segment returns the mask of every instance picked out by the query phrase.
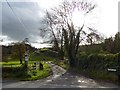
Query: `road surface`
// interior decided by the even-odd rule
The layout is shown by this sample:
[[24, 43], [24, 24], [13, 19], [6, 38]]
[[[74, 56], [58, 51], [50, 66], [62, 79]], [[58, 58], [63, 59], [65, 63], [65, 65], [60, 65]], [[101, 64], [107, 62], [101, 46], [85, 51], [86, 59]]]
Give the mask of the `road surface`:
[[44, 79], [33, 81], [23, 81], [7, 80], [3, 80], [2, 83], [2, 88], [119, 88], [119, 86], [109, 83], [103, 82], [97, 82], [94, 80], [80, 75], [69, 72], [62, 68], [58, 66], [51, 63], [48, 64], [52, 67], [53, 73], [54, 74]]

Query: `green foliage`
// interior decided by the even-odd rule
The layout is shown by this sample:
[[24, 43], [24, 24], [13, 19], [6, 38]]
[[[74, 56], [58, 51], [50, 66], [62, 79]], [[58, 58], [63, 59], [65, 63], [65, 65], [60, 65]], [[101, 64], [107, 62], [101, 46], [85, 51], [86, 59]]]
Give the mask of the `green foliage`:
[[[102, 53], [98, 54], [96, 53], [88, 54], [84, 52], [83, 52], [79, 54], [78, 57], [78, 63], [77, 67], [80, 71], [81, 72], [87, 73], [88, 75], [93, 77], [95, 78], [108, 80], [108, 79], [112, 80], [116, 80], [118, 79], [117, 75], [120, 75], [120, 69], [119, 71], [120, 65], [119, 61], [120, 57], [120, 53], [116, 54], [100, 54]], [[108, 72], [108, 68], [118, 69], [116, 70], [118, 71], [114, 73]]]
[[23, 43], [19, 42], [18, 43], [14, 43], [12, 47], [12, 52], [11, 57], [12, 59], [16, 59], [17, 58], [22, 59], [23, 55], [24, 57], [25, 49], [25, 44], [22, 42]]
[[92, 54], [80, 53], [79, 58], [78, 56], [79, 60], [78, 58], [79, 62], [78, 60], [79, 64], [80, 69], [81, 68], [85, 68], [85, 67], [90, 69], [93, 70], [99, 70], [97, 69], [102, 70], [106, 69], [107, 71], [107, 68], [116, 68], [117, 64], [118, 66], [117, 55], [115, 54]]
[[116, 33], [116, 34], [114, 38], [112, 37], [105, 39], [104, 43], [102, 44], [103, 50], [111, 53], [119, 53], [120, 51], [120, 32]]
[[120, 32], [119, 32], [115, 35], [114, 46], [114, 53], [116, 53], [120, 52]]
[[117, 74], [120, 75], [120, 53], [117, 53], [116, 56], [116, 58], [115, 58], [118, 63], [117, 66], [117, 70], [118, 70]]
[[112, 37], [105, 39], [105, 40], [103, 44], [103, 49], [104, 51], [108, 51], [108, 52], [112, 53], [114, 49], [114, 41]]
[[79, 52], [85, 52], [90, 54], [91, 53], [102, 53], [106, 54], [111, 53], [115, 54], [120, 52], [120, 32], [116, 33], [117, 34], [113, 37], [111, 37], [104, 39], [104, 42], [98, 44], [84, 45], [80, 46], [79, 48]]

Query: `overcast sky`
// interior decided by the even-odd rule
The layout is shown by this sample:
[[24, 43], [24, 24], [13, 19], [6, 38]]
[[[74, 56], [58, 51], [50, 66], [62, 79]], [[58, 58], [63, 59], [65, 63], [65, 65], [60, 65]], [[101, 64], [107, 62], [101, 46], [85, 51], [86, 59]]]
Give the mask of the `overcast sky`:
[[[0, 18], [1, 24], [2, 22], [2, 37], [0, 34], [0, 38], [2, 38], [4, 39], [4, 43], [8, 43], [11, 41], [21, 41], [25, 39], [23, 38], [29, 38], [29, 41], [33, 43], [31, 44], [37, 47], [39, 47], [41, 46], [35, 43], [36, 42], [42, 42], [42, 38], [40, 38], [39, 33], [40, 33], [39, 28], [41, 27], [41, 23], [40, 22], [44, 16], [45, 14], [46, 9], [48, 10], [56, 5], [56, 6], [62, 1], [60, 0], [34, 0], [34, 2], [29, 2], [33, 0], [26, 0], [19, 0], [22, 1], [24, 2], [12, 2], [14, 0], [10, 0], [11, 2], [9, 2], [10, 5], [15, 13], [13, 13], [11, 9], [6, 2], [2, 2], [2, 13], [1, 11], [2, 21], [0, 16]], [[93, 28], [94, 27], [100, 32], [104, 34], [108, 37], [114, 35], [118, 30], [118, 1], [120, 0], [91, 0], [94, 1], [97, 5], [97, 6], [95, 10], [89, 15], [90, 16], [85, 18], [87, 19], [86, 23], [90, 24]], [[21, 20], [25, 26], [24, 28], [22, 24], [21, 25]], [[4, 1], [6, 0], [2, 0]], [[77, 19], [76, 20], [77, 22]]]

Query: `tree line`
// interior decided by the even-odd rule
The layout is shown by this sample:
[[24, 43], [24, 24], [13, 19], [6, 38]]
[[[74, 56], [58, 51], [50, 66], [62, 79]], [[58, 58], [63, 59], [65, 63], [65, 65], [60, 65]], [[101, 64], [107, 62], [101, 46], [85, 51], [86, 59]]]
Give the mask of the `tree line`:
[[80, 52], [93, 53], [105, 53], [103, 54], [107, 53], [105, 54], [110, 53], [115, 54], [120, 52], [120, 32], [117, 32], [115, 35], [115, 36], [104, 39], [101, 43], [95, 43], [91, 45], [92, 44], [88, 45], [89, 44], [85, 45], [82, 45], [78, 48], [80, 48], [79, 51]]
[[120, 32], [116, 33], [117, 34], [113, 37], [110, 37], [106, 39], [105, 40], [103, 44], [103, 50], [111, 53], [116, 53], [120, 52]]

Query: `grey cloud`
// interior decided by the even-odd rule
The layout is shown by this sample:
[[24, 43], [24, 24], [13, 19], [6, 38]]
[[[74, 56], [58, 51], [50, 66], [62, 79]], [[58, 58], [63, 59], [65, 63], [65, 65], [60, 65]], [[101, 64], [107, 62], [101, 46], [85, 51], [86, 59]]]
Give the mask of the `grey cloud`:
[[3, 6], [2, 11], [2, 31], [3, 35], [6, 35], [14, 40], [18, 40], [20, 41], [27, 37], [30, 39], [28, 40], [35, 41], [37, 38], [38, 40], [39, 34], [39, 27], [42, 27], [39, 25], [43, 25], [41, 24], [40, 23], [41, 17], [40, 19], [39, 13], [43, 13], [44, 15], [44, 13], [40, 7], [39, 6], [38, 7], [36, 3], [32, 2], [10, 2], [10, 4], [12, 7], [14, 11], [23, 23], [25, 26], [27, 30], [26, 31], [20, 23], [17, 17], [13, 14], [12, 10], [8, 7], [7, 3], [4, 2], [2, 5]]
[[13, 22], [3, 25], [2, 26], [2, 31], [3, 35], [7, 35], [7, 36], [12, 38], [14, 40], [23, 40], [24, 38], [29, 36], [29, 32], [28, 34], [21, 25], [17, 22]]

